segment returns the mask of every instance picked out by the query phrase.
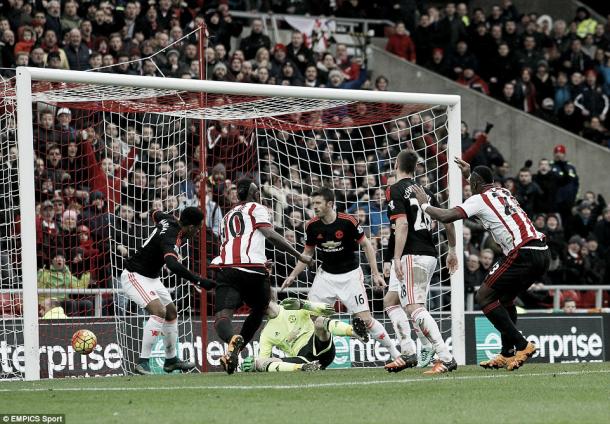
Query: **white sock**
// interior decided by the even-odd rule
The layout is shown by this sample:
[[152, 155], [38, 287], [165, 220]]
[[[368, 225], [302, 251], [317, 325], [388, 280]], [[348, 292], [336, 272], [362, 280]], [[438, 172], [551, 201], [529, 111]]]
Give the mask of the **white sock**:
[[402, 354], [411, 355], [416, 352], [416, 348], [415, 344], [411, 338], [411, 330], [406, 312], [404, 310], [399, 304], [394, 306], [391, 306], [385, 309], [386, 314], [390, 319], [394, 327], [395, 332], [399, 340]]
[[380, 323], [375, 319], [373, 317], [368, 327], [369, 334], [383, 346], [387, 348], [392, 358], [395, 359], [400, 356], [400, 352], [395, 348], [394, 344], [389, 335], [381, 323]]
[[157, 336], [161, 335], [162, 331], [163, 325], [165, 321], [164, 319], [154, 315], [151, 315], [144, 327], [141, 350], [140, 357], [141, 359], [145, 359], [150, 358], [151, 352], [153, 346], [156, 341]]
[[418, 322], [413, 320], [411, 320], [415, 332], [421, 345], [421, 348], [430, 349], [433, 347], [429, 340], [424, 334], [419, 326]]
[[437, 353], [440, 360], [444, 362], [448, 362], [453, 358], [441, 335], [437, 323], [430, 314], [424, 307], [420, 307], [413, 312], [412, 317], [413, 321], [419, 326], [424, 336], [426, 336], [433, 346]]
[[176, 357], [176, 347], [177, 343], [178, 333], [177, 318], [172, 321], [165, 321], [163, 328], [164, 341], [165, 351], [165, 358], [170, 359]]

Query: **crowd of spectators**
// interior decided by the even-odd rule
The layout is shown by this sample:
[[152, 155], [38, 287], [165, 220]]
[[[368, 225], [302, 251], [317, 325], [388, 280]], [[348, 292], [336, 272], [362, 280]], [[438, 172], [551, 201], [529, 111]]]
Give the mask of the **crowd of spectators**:
[[579, 7], [572, 21], [568, 22], [538, 13], [521, 14], [511, 0], [503, 0], [489, 10], [477, 9], [469, 10], [467, 3], [449, 3], [441, 10], [435, 7], [428, 7], [420, 1], [419, 20], [416, 24], [412, 16], [398, 23], [386, 46], [387, 50], [405, 59], [418, 64], [466, 86], [584, 137], [598, 144], [610, 147], [610, 34], [610, 24], [595, 21], [585, 7]]
[[[312, 217], [308, 194], [323, 183], [336, 187], [337, 209], [353, 214], [364, 225], [382, 264], [388, 256], [384, 252], [389, 236], [385, 196], [391, 160], [401, 148], [414, 147], [424, 159], [418, 168], [418, 182], [440, 192], [446, 188], [447, 159], [443, 151], [444, 123], [428, 112], [358, 130], [351, 128], [356, 120], [371, 113], [363, 103], [334, 117], [345, 129], [321, 130], [322, 116], [294, 114], [289, 121], [314, 127], [308, 131], [268, 130], [263, 135], [229, 121], [210, 121], [204, 130], [196, 121], [186, 123], [187, 145], [178, 142], [176, 124], [163, 117], [115, 115], [103, 118], [88, 111], [39, 104], [35, 111], [34, 136], [36, 160], [37, 246], [40, 286], [49, 288], [118, 287], [117, 278], [124, 261], [153, 228], [147, 213], [151, 208], [177, 212], [184, 206], [199, 205], [199, 194], [206, 191], [206, 231], [208, 262], [217, 252], [222, 217], [237, 201], [235, 183], [243, 170], [252, 169], [251, 139], [257, 135], [261, 153], [259, 181], [276, 228], [300, 249], [304, 242], [304, 222]], [[57, 0], [31, 4], [16, 0], [0, 11], [2, 67], [22, 65], [84, 70], [114, 65], [99, 71], [129, 74], [199, 78], [198, 31], [183, 37], [205, 21], [210, 34], [210, 46], [204, 51], [207, 76], [216, 80], [321, 87], [387, 89], [389, 81], [380, 75], [371, 83], [365, 61], [351, 55], [347, 45], [337, 44], [325, 52], [313, 52], [302, 33], [293, 30], [290, 44], [272, 44], [259, 19], [250, 22], [250, 31], [231, 52], [231, 40], [241, 35], [245, 24], [233, 18], [226, 4], [202, 11], [196, 2], [180, 3], [162, 0], [155, 4], [136, 1], [81, 3], [69, 0], [61, 7]], [[531, 162], [512, 174], [501, 153], [488, 140], [489, 127], [473, 134], [462, 124], [463, 156], [474, 166], [485, 163], [495, 169], [498, 183], [510, 189], [548, 238], [553, 252], [553, 266], [546, 283], [609, 284], [610, 212], [602, 196], [581, 190], [575, 168], [565, 161], [565, 147], [557, 145], [552, 159], [541, 159], [536, 170]], [[434, 28], [445, 27], [434, 8], [424, 9], [416, 26], [417, 9], [406, 11], [398, 7], [401, 20], [387, 45], [410, 60], [438, 65], [437, 70], [463, 82], [476, 79], [485, 88], [487, 75], [479, 72], [477, 54], [468, 52], [468, 43], [481, 47], [472, 37], [499, 30], [505, 42], [513, 30], [511, 49], [538, 36], [522, 35], [534, 28], [505, 1], [505, 10], [486, 19], [482, 11], [475, 11], [470, 21], [466, 12], [451, 20], [450, 43], [438, 48]], [[465, 274], [468, 289], [475, 287], [500, 251], [477, 222], [468, 222], [465, 231]], [[41, 302], [42, 312], [61, 306], [69, 315], [94, 313], [90, 296], [53, 296]], [[16, 192], [16, 145], [3, 163], [12, 175], [4, 192]], [[363, 1], [342, 2], [336, 14], [358, 17], [366, 7]], [[277, 254], [275, 276], [278, 283], [292, 268], [291, 258]], [[531, 292], [524, 300], [528, 307], [549, 304], [548, 295]], [[200, 139], [208, 142], [207, 163], [200, 163]], [[459, 66], [444, 66], [449, 55], [464, 55]], [[549, 98], [531, 98], [532, 113]], [[7, 122], [6, 138], [13, 139], [15, 122]], [[112, 296], [106, 298], [105, 313], [113, 313]], [[572, 294], [581, 306], [591, 300]], [[298, 13], [299, 2], [293, 2], [294, 13]], [[492, 95], [498, 87], [487, 85]], [[154, 60], [140, 60], [156, 53]], [[515, 13], [503, 19], [507, 9]], [[509, 44], [500, 41], [498, 50]]]

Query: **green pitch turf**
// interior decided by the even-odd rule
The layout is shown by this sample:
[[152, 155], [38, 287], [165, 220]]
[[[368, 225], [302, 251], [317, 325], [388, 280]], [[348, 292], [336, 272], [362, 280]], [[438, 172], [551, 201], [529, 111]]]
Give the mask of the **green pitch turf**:
[[286, 424], [317, 423], [349, 424], [358, 423], [485, 423], [606, 423], [610, 421], [610, 363], [595, 364], [545, 365], [527, 364], [516, 372], [484, 370], [473, 366], [461, 367], [455, 372], [435, 378], [423, 376], [420, 370], [409, 370], [396, 374], [388, 374], [381, 369], [333, 370], [314, 373], [220, 374], [174, 375], [146, 377], [123, 377], [31, 382], [6, 382], [0, 384], [0, 414], [64, 413], [67, 423], [177, 423], [232, 424], [279, 423]]

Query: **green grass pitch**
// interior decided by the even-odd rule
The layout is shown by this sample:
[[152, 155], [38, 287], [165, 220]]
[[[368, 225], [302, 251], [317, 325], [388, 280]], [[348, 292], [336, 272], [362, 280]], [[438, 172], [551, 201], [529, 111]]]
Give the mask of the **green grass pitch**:
[[516, 372], [484, 370], [473, 366], [461, 367], [453, 373], [434, 378], [423, 376], [418, 368], [391, 375], [380, 369], [331, 370], [312, 373], [271, 373], [223, 375], [219, 373], [203, 374], [75, 379], [33, 382], [5, 382], [0, 384], [0, 414], [64, 413], [67, 423], [206, 423], [239, 424], [362, 423], [486, 423], [610, 423], [610, 363], [591, 364], [527, 364]]

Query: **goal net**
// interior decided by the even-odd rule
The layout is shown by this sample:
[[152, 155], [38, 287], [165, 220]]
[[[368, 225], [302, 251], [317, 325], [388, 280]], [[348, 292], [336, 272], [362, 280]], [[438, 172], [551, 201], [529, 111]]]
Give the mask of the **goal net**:
[[[458, 174], [451, 190], [447, 156], [459, 154], [459, 103], [457, 97], [267, 86], [28, 69], [16, 89], [12, 81], [3, 85], [0, 135], [2, 156], [2, 231], [1, 332], [3, 377], [26, 378], [78, 375], [130, 374], [137, 358], [146, 313], [123, 296], [118, 280], [126, 258], [142, 245], [154, 227], [146, 212], [154, 208], [177, 214], [185, 206], [197, 205], [206, 211], [205, 230], [181, 252], [185, 265], [203, 274], [220, 249], [220, 219], [237, 201], [235, 182], [246, 175], [260, 183], [262, 203], [268, 207], [275, 228], [300, 251], [303, 247], [304, 224], [312, 215], [309, 194], [324, 185], [335, 191], [337, 211], [350, 213], [362, 224], [376, 251], [378, 268], [390, 273], [386, 248], [389, 235], [385, 190], [392, 182], [395, 157], [401, 149], [414, 148], [420, 157], [416, 179], [436, 193], [443, 207], [461, 200], [461, 181]], [[163, 271], [163, 279], [178, 307], [180, 356], [195, 361], [200, 368], [217, 369], [224, 348], [210, 325], [214, 302], [213, 291], [202, 300], [185, 283]], [[440, 262], [432, 282], [428, 306], [459, 357], [463, 347], [463, 318], [461, 279], [449, 276], [444, 266], [446, 239], [442, 226], [433, 226]], [[379, 345], [337, 339], [337, 366], [380, 366], [389, 357]], [[370, 309], [395, 337], [391, 324], [383, 315], [383, 289], [373, 287], [365, 255], [360, 252]], [[73, 353], [69, 340], [73, 332], [86, 327], [98, 335], [98, 348], [88, 357]], [[278, 288], [295, 265], [293, 257], [269, 247], [267, 255], [274, 263], [271, 287]], [[316, 270], [308, 268], [288, 292], [290, 296], [306, 297]], [[350, 319], [341, 304], [335, 305], [340, 318]], [[25, 249], [27, 238], [35, 247], [35, 256]], [[40, 372], [31, 367], [32, 358], [39, 358]], [[160, 342], [158, 356], [162, 363], [164, 345]], [[258, 349], [254, 342], [247, 353]]]

